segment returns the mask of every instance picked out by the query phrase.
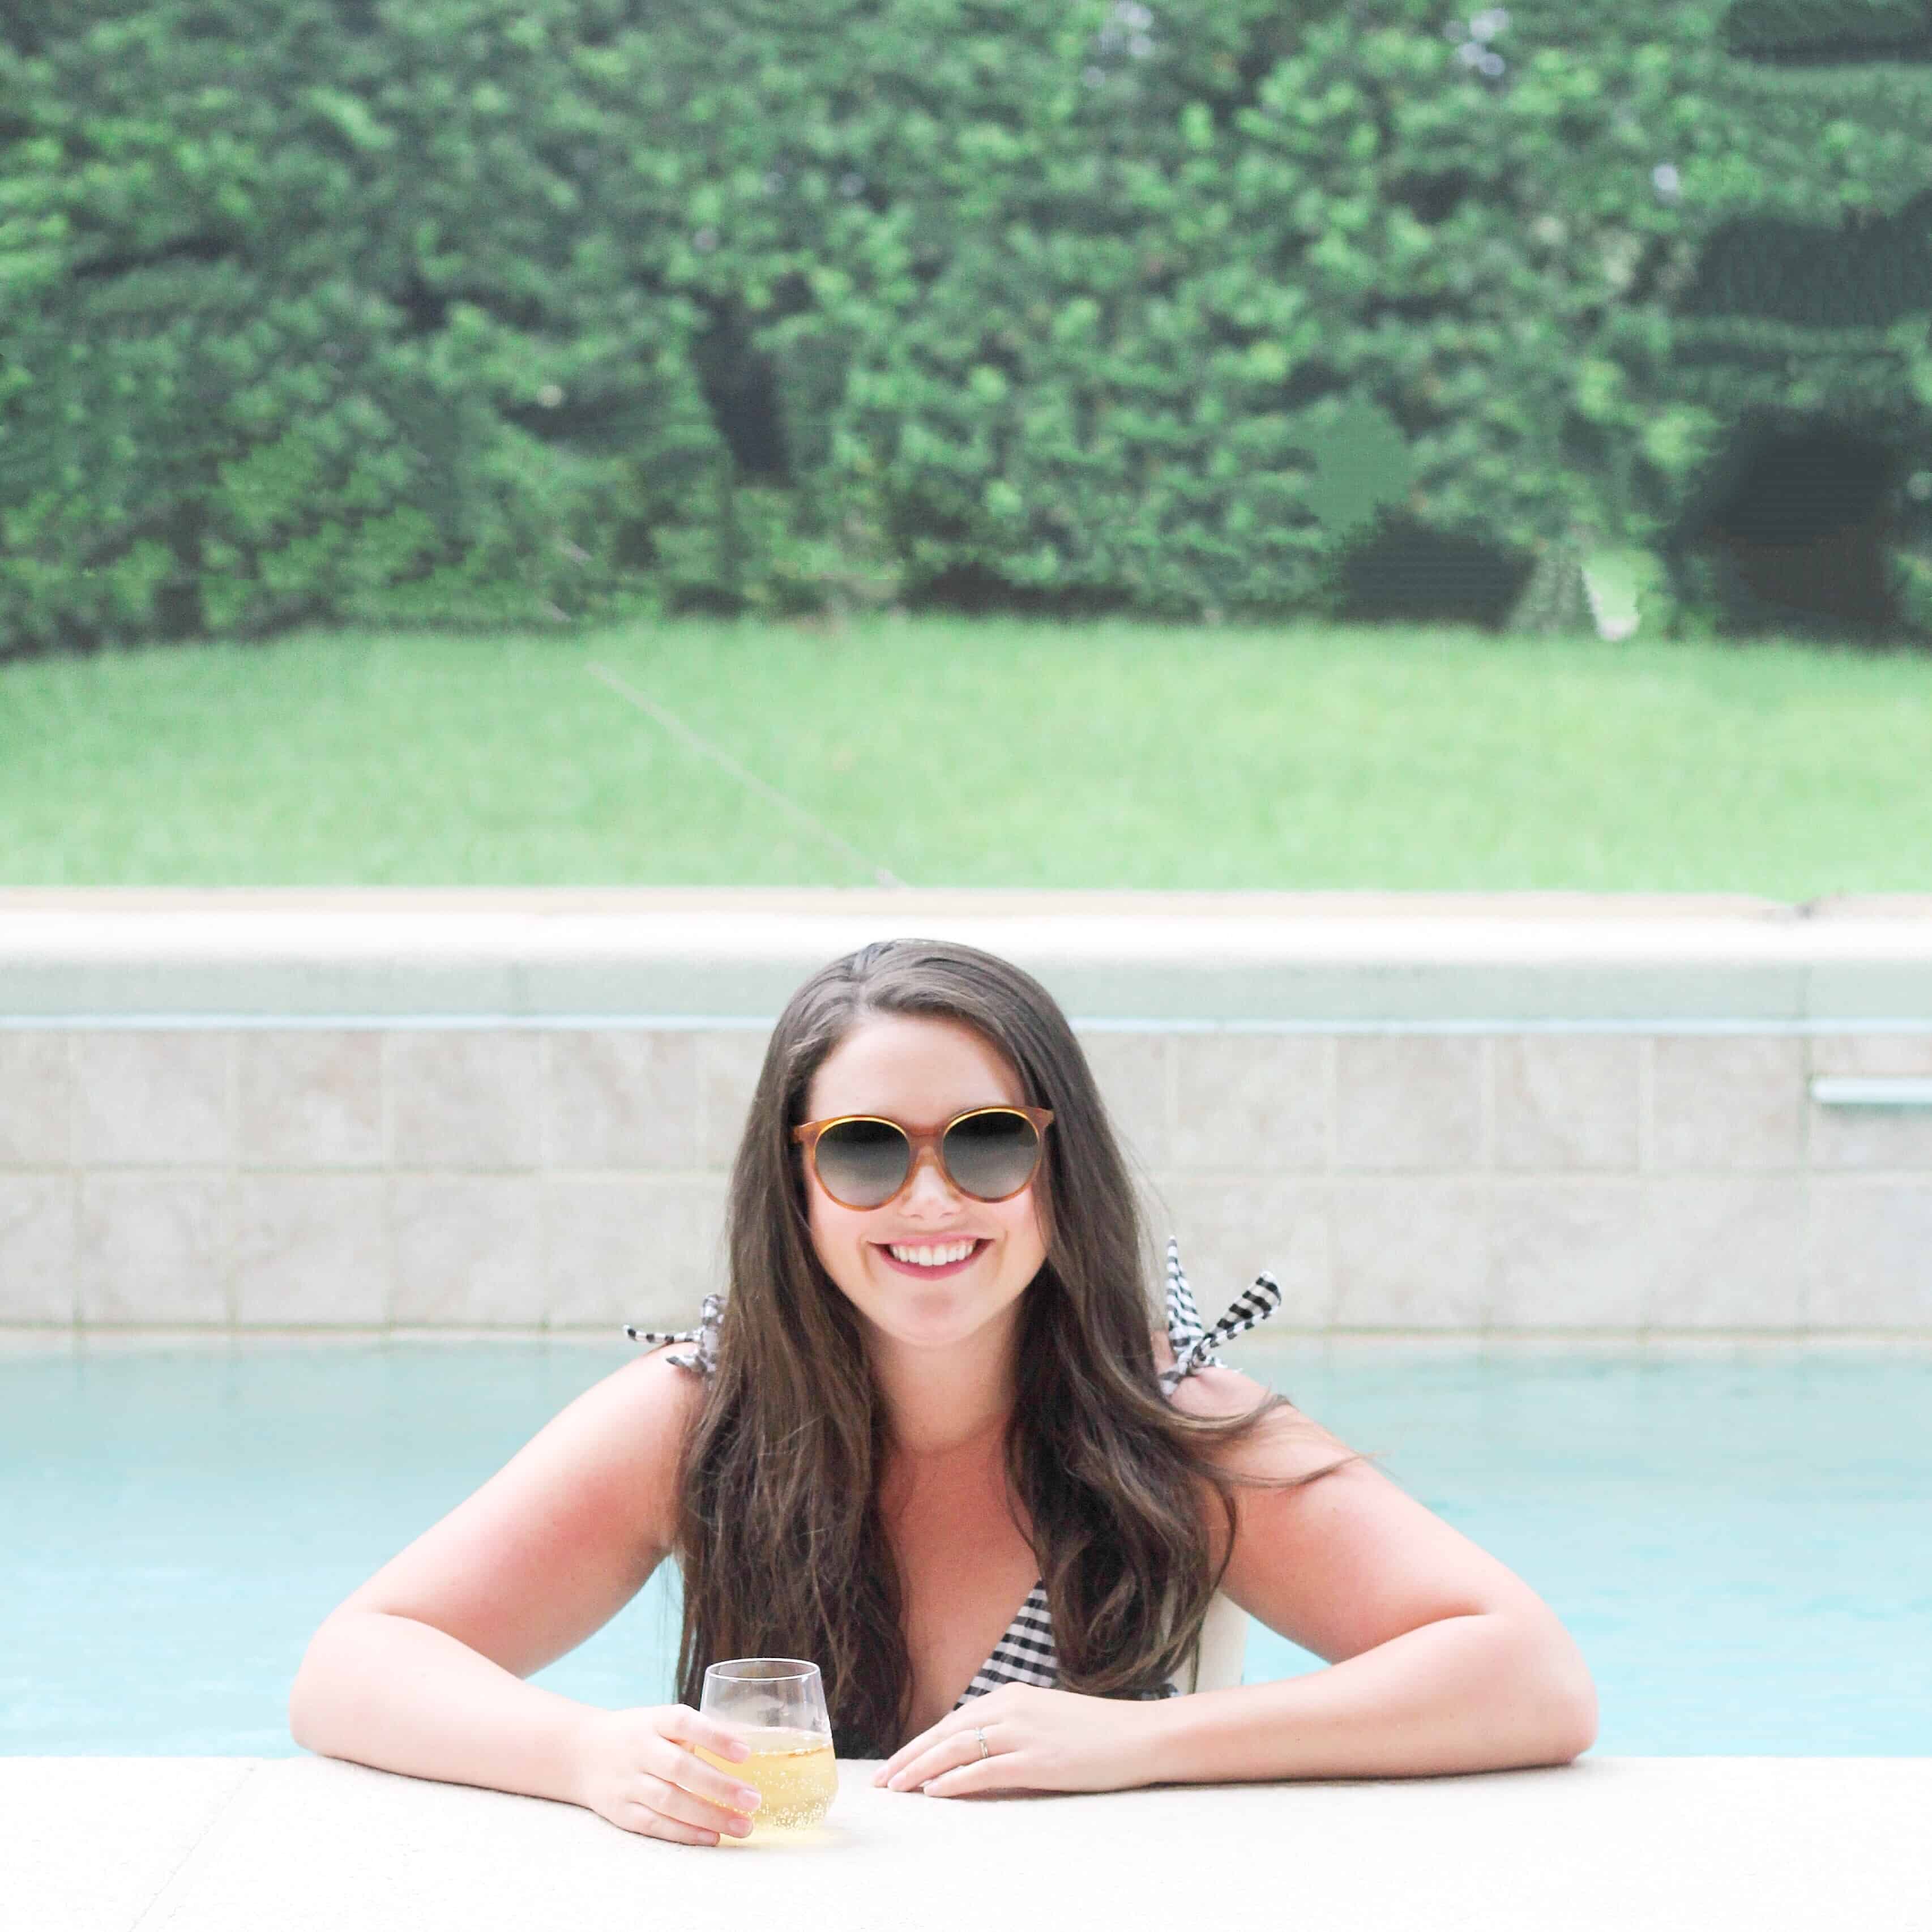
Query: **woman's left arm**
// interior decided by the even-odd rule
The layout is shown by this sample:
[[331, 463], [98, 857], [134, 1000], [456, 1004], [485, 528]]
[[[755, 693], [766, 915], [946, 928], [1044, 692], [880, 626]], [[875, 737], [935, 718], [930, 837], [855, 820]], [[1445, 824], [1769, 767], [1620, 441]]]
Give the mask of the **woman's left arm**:
[[[1419, 1775], [1564, 1763], [1590, 1747], [1597, 1726], [1595, 1694], [1581, 1652], [1556, 1616], [1522, 1580], [1366, 1463], [1354, 1461], [1302, 1487], [1238, 1486], [1235, 1543], [1222, 1588], [1243, 1608], [1331, 1666], [1298, 1678], [1137, 1704], [1012, 1685], [975, 1700], [907, 1744], [884, 1768], [881, 1780], [945, 1796], [1004, 1789], [1094, 1790], [1156, 1783]], [[1270, 1417], [1229, 1465], [1238, 1473], [1289, 1476], [1324, 1467], [1346, 1450], [1292, 1408]], [[1259, 1396], [1258, 1384], [1230, 1370], [1208, 1370], [1184, 1382], [1176, 1401], [1201, 1413], [1238, 1413]], [[989, 1754], [980, 1756], [975, 1729], [985, 1732]]]
[[[1300, 1489], [1238, 1488], [1236, 1543], [1222, 1586], [1241, 1607], [1331, 1666], [1297, 1678], [1166, 1700], [1154, 1708], [1160, 1780], [1422, 1774], [1559, 1763], [1574, 1759], [1593, 1742], [1598, 1720], [1594, 1688], [1580, 1652], [1557, 1617], [1525, 1582], [1365, 1461], [1352, 1462]], [[1291, 1408], [1271, 1416], [1232, 1465], [1238, 1473], [1281, 1476], [1324, 1466], [1344, 1448]], [[1182, 1384], [1177, 1400], [1199, 1413], [1237, 1413], [1261, 1393], [1250, 1378], [1226, 1369], [1204, 1370]]]

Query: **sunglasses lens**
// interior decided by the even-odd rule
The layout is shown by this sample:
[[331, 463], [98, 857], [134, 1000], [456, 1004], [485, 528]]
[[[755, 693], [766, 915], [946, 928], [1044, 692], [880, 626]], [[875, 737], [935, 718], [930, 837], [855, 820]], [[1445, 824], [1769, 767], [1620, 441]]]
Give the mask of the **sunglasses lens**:
[[970, 1114], [956, 1123], [946, 1134], [942, 1150], [946, 1170], [962, 1192], [982, 1199], [996, 1200], [1013, 1194], [1025, 1184], [1034, 1171], [1040, 1152], [1040, 1137], [1030, 1120], [1019, 1113], [994, 1111]]
[[815, 1165], [820, 1183], [835, 1199], [849, 1207], [875, 1207], [892, 1198], [904, 1181], [909, 1168], [909, 1144], [903, 1132], [888, 1122], [850, 1119], [827, 1128], [816, 1140]]

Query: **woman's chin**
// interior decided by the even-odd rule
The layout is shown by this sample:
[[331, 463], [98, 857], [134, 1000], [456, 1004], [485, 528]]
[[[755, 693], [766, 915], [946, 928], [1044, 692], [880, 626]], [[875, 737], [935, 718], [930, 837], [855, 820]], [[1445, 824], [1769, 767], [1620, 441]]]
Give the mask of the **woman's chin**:
[[869, 1322], [882, 1337], [907, 1348], [953, 1348], [965, 1342], [1000, 1317], [1004, 1310], [1000, 1304], [989, 1304], [982, 1297], [963, 1294], [937, 1286], [897, 1296], [890, 1308], [866, 1310]]

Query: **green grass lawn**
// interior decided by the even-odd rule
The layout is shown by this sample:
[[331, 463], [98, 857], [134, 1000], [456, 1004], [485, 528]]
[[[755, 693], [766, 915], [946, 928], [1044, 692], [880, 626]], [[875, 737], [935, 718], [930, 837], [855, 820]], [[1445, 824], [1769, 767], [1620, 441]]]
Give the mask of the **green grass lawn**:
[[600, 661], [909, 884], [1220, 888], [1707, 890], [1802, 898], [1829, 891], [1932, 890], [1932, 658], [1787, 645], [1532, 640], [1455, 631], [1196, 628], [879, 617], [843, 631], [682, 622], [555, 638], [335, 634], [0, 665], [0, 882], [16, 884], [868, 883], [868, 873], [599, 683], [586, 667]]

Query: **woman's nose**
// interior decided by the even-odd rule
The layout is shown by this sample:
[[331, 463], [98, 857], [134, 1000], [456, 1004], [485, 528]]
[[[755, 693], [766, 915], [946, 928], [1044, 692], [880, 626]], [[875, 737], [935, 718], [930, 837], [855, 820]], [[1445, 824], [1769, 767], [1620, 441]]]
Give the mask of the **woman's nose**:
[[937, 1148], [928, 1146], [920, 1150], [901, 1205], [907, 1210], [922, 1209], [928, 1212], [950, 1211], [961, 1198], [940, 1162]]

